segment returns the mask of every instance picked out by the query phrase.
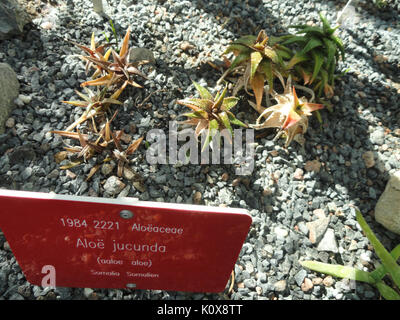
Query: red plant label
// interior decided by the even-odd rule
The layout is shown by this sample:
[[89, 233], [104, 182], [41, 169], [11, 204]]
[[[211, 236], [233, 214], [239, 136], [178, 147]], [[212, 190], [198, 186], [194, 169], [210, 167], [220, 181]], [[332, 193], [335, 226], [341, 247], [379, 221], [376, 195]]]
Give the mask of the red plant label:
[[137, 201], [131, 198], [120, 198], [116, 199], [70, 196], [31, 192], [0, 190], [0, 226], [15, 256], [27, 279], [31, 284], [42, 285], [44, 277], [50, 277], [44, 270], [54, 271], [52, 282], [58, 287], [120, 288], [154, 289], [197, 292], [220, 292], [224, 290], [248, 232], [252, 219], [245, 209], [240, 209]]

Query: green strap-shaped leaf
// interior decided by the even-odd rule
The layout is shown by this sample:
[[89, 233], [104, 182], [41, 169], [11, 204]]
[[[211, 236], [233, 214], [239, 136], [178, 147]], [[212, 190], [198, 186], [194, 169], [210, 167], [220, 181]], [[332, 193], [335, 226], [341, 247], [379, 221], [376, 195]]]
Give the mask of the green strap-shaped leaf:
[[185, 113], [180, 116], [185, 116], [191, 118], [201, 119], [205, 119], [205, 118], [207, 115], [207, 113], [203, 111], [198, 111], [200, 112]]
[[387, 271], [391, 276], [396, 285], [400, 288], [400, 267], [393, 258], [390, 253], [386, 250], [382, 244], [375, 235], [362, 216], [360, 211], [356, 210], [356, 217], [358, 222], [369, 240], [374, 248], [377, 255], [380, 259], [382, 263]]
[[400, 295], [392, 288], [387, 285], [382, 281], [379, 281], [375, 284], [382, 296], [387, 300], [400, 300]]
[[[375, 270], [370, 273], [371, 277], [375, 279], [377, 281], [381, 280], [387, 273], [387, 272], [384, 266], [383, 265], [379, 265]], [[399, 243], [391, 252], [390, 254], [396, 262], [399, 259], [400, 255], [400, 244]]]
[[238, 43], [234, 43], [236, 44], [230, 44], [227, 49], [223, 52], [223, 55], [225, 55], [229, 53], [234, 51], [238, 51], [241, 53], [246, 53], [250, 54], [251, 50], [247, 45]]
[[264, 50], [264, 54], [275, 63], [278, 64], [282, 63], [282, 60], [281, 62], [280, 58], [275, 51], [275, 50], [269, 47], [266, 47]]
[[301, 51], [302, 54], [304, 54], [317, 47], [323, 46], [323, 44], [319, 39], [315, 37], [311, 37], [304, 48]]
[[270, 61], [265, 60], [260, 63], [260, 70], [266, 77], [268, 84], [270, 93], [271, 92], [272, 92], [274, 84], [273, 83], [274, 78], [271, 61]]
[[263, 58], [262, 54], [258, 51], [254, 51], [253, 53], [252, 51], [250, 58], [251, 56], [251, 68], [250, 79], [253, 79], [255, 73], [259, 65]]
[[221, 108], [223, 110], [227, 111], [234, 107], [238, 102], [239, 100], [239, 98], [235, 97], [226, 97], [228, 98], [224, 98], [223, 101]]
[[314, 261], [300, 261], [300, 264], [304, 267], [322, 273], [327, 274], [338, 277], [347, 279], [360, 281], [373, 284], [375, 280], [370, 277], [369, 273], [352, 267], [339, 265], [333, 265], [325, 263]]
[[281, 48], [277, 48], [276, 51], [279, 57], [283, 58], [287, 60], [292, 58], [293, 54], [292, 52], [289, 53], [288, 51], [280, 49]]
[[319, 72], [324, 61], [324, 57], [322, 53], [316, 50], [311, 51], [311, 53], [314, 61], [314, 66], [312, 78], [311, 77], [310, 83], [312, 83], [315, 79], [319, 73]]
[[202, 99], [207, 99], [212, 101], [213, 99], [213, 97], [211, 93], [205, 88], [196, 82], [194, 81], [192, 81], [196, 89], [199, 93]]

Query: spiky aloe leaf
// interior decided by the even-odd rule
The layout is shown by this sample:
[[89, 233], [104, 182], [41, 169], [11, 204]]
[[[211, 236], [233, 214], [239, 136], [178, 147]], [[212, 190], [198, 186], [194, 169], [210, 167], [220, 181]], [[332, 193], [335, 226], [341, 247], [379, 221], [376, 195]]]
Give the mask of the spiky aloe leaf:
[[237, 51], [237, 52], [250, 54], [251, 50], [247, 45], [239, 43], [232, 43], [234, 44], [230, 44], [227, 49], [223, 52], [223, 55], [225, 55], [231, 52], [233, 52]]
[[327, 38], [323, 38], [323, 42], [327, 51], [326, 65], [329, 70], [330, 64], [335, 64], [334, 61], [335, 53], [337, 52], [337, 48], [336, 44]]
[[265, 79], [263, 74], [258, 72], [257, 72], [251, 80], [250, 78], [250, 84], [253, 90], [256, 100], [257, 109], [260, 110], [261, 110], [262, 99], [264, 94], [264, 87]]
[[305, 28], [299, 28], [300, 30], [295, 33], [299, 34], [304, 33], [314, 35], [319, 37], [323, 37], [325, 36], [324, 32], [320, 27], [314, 26], [308, 26]]
[[251, 60], [251, 68], [250, 79], [253, 79], [255, 73], [260, 63], [263, 59], [263, 58], [262, 54], [258, 51], [253, 51], [250, 56]]
[[300, 264], [304, 267], [322, 273], [327, 274], [338, 277], [343, 278], [365, 282], [370, 284], [374, 284], [374, 279], [371, 278], [368, 272], [351, 267], [347, 266], [337, 265], [333, 265], [325, 263], [314, 261], [301, 261]]
[[387, 271], [391, 276], [395, 284], [400, 288], [400, 267], [393, 258], [390, 253], [386, 250], [382, 244], [375, 235], [362, 216], [360, 211], [356, 210], [356, 218], [362, 229], [374, 248], [375, 252], [382, 262], [382, 263]]
[[326, 34], [329, 35], [333, 34], [337, 27], [333, 28], [331, 28], [329, 21], [326, 19], [322, 13], [319, 13], [319, 15], [323, 25], [323, 29]]
[[231, 133], [232, 135], [233, 133], [233, 131], [231, 126], [229, 117], [227, 113], [225, 112], [220, 112], [218, 115], [224, 127], [228, 129]]
[[314, 62], [314, 67], [312, 77], [310, 83], [312, 83], [315, 79], [319, 73], [319, 72], [324, 61], [324, 54], [316, 50], [314, 50], [311, 52]]
[[226, 85], [221, 94], [218, 92], [214, 99], [214, 104], [213, 108], [217, 109], [218, 110], [220, 109], [223, 103], [225, 96], [227, 92], [227, 87]]
[[207, 133], [206, 139], [202, 148], [201, 152], [203, 152], [213, 139], [216, 134], [217, 134], [219, 128], [219, 124], [217, 120], [215, 119], [214, 119], [209, 122], [209, 127]]
[[206, 99], [213, 100], [213, 97], [211, 93], [205, 88], [196, 82], [194, 81], [192, 81], [196, 89], [199, 93], [202, 99]]
[[304, 54], [317, 47], [319, 47], [323, 46], [323, 43], [316, 37], [311, 37], [308, 41], [306, 45], [301, 51], [301, 52], [299, 53]]
[[304, 61], [309, 60], [309, 56], [306, 54], [300, 53], [302, 52], [297, 52], [291, 59], [287, 64], [286, 68], [289, 69], [293, 68], [295, 65]]
[[232, 97], [227, 97], [229, 98], [224, 98], [223, 101], [221, 108], [223, 110], [227, 111], [234, 107], [238, 103], [239, 99], [240, 98]]
[[253, 45], [255, 42], [257, 38], [257, 36], [251, 35], [246, 35], [241, 37], [237, 40], [232, 42], [232, 44], [243, 44], [249, 46]]
[[344, 46], [340, 38], [336, 36], [332, 35], [331, 34], [330, 38], [336, 45], [340, 51], [343, 62], [345, 58], [345, 53]]
[[234, 114], [231, 112], [227, 111], [228, 116], [231, 124], [237, 125], [243, 127], [247, 128], [248, 126], [236, 118]]
[[298, 43], [304, 45], [307, 43], [307, 39], [303, 36], [298, 36], [292, 35], [291, 37], [286, 40], [281, 44], [286, 45], [294, 43]]
[[187, 106], [191, 108], [195, 111], [199, 111], [191, 107], [192, 106], [196, 107], [202, 110], [207, 111], [213, 106], [213, 104], [212, 100], [201, 99], [197, 98], [189, 98], [182, 100], [178, 100], [177, 103], [180, 104]]

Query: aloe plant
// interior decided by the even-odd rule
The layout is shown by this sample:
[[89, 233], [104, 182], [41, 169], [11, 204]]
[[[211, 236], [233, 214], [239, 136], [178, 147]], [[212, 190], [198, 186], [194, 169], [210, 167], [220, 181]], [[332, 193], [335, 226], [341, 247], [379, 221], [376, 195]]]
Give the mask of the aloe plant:
[[[396, 263], [400, 256], [400, 244], [395, 247], [390, 253], [386, 250], [382, 244], [377, 238], [364, 219], [360, 211], [356, 210], [356, 216], [357, 220], [365, 234], [373, 246], [377, 255], [382, 260], [382, 265], [379, 265], [373, 272], [368, 272], [354, 268], [349, 266], [335, 265], [328, 264], [315, 261], [301, 261], [300, 264], [309, 269], [322, 273], [342, 278], [369, 283], [377, 288], [382, 296], [383, 297], [388, 300], [400, 300], [400, 296], [399, 292], [400, 288], [400, 266]], [[385, 283], [383, 280], [387, 276], [393, 283], [393, 288]]]
[[244, 36], [231, 43], [223, 54], [233, 53], [235, 57], [230, 65], [228, 69], [218, 82], [220, 82], [226, 75], [235, 71], [239, 71], [241, 75], [236, 84], [234, 91], [234, 96], [243, 86], [246, 91], [249, 83], [255, 95], [255, 97], [258, 110], [261, 108], [262, 100], [264, 93], [264, 85], [267, 81], [270, 93], [273, 90], [275, 77], [282, 78], [281, 72], [284, 70], [284, 59], [290, 59], [292, 55], [291, 50], [282, 45], [277, 43], [276, 38], [268, 37], [263, 29], [257, 36], [250, 35]]
[[338, 26], [332, 28], [327, 19], [320, 13], [320, 18], [322, 22], [322, 26], [297, 25], [288, 26], [297, 29], [296, 35], [289, 35], [281, 37], [282, 45], [298, 44], [299, 49], [286, 65], [287, 70], [294, 69], [298, 76], [303, 79], [304, 84], [314, 84], [314, 88], [319, 98], [322, 94], [322, 90], [327, 98], [332, 98], [333, 92], [336, 66], [340, 56], [344, 62], [345, 57], [345, 53], [343, 44], [340, 38], [334, 34]]
[[181, 115], [190, 118], [182, 123], [193, 125], [196, 127], [195, 132], [196, 139], [203, 131], [207, 131], [207, 135], [206, 140], [202, 148], [202, 151], [210, 143], [219, 130], [223, 133], [227, 133], [224, 129], [228, 129], [231, 135], [226, 138], [230, 139], [233, 134], [232, 125], [238, 125], [243, 127], [247, 127], [247, 125], [238, 120], [230, 110], [236, 105], [239, 99], [235, 97], [225, 97], [227, 91], [227, 87], [224, 88], [222, 92], [219, 92], [214, 96], [205, 88], [193, 81], [193, 83], [199, 93], [201, 98], [189, 98], [182, 100], [178, 100], [177, 103], [188, 107], [194, 111], [192, 112], [183, 114]]

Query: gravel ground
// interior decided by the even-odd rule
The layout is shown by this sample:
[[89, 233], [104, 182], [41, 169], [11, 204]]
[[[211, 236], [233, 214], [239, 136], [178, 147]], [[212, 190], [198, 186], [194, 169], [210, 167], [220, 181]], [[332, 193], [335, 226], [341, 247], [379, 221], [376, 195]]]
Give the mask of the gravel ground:
[[[363, 0], [356, 5], [356, 16], [347, 28], [338, 31], [346, 47], [346, 62], [338, 64], [340, 70], [351, 69], [337, 84], [333, 100], [334, 112], [322, 111], [323, 125], [312, 118], [304, 147], [294, 143], [286, 150], [282, 139], [272, 143], [273, 131], [267, 136], [256, 140], [255, 169], [250, 176], [236, 176], [234, 167], [226, 165], [186, 165], [180, 166], [150, 165], [146, 162], [144, 145], [137, 151], [131, 165], [143, 179], [144, 189], [135, 187], [125, 177], [123, 195], [146, 200], [190, 204], [195, 200], [207, 205], [224, 205], [249, 209], [253, 223], [235, 267], [236, 280], [232, 294], [185, 293], [156, 290], [120, 290], [59, 288], [52, 290], [27, 283], [3, 235], [0, 232], [0, 299], [223, 299], [303, 299], [339, 299], [350, 300], [379, 299], [379, 293], [371, 286], [328, 277], [303, 269], [298, 260], [313, 260], [350, 265], [370, 271], [379, 261], [357, 224], [353, 206], [358, 206], [371, 226], [387, 249], [391, 250], [400, 242], [400, 238], [377, 224], [373, 218], [374, 207], [384, 189], [390, 173], [400, 169], [400, 78], [400, 46], [399, 1], [388, 1], [387, 9], [377, 9], [371, 1]], [[144, 82], [145, 90], [130, 90], [115, 123], [135, 140], [152, 128], [168, 129], [168, 123], [186, 109], [174, 103], [177, 99], [196, 94], [191, 79], [213, 88], [221, 74], [207, 63], [221, 64], [221, 54], [229, 42], [244, 34], [254, 34], [261, 28], [274, 35], [285, 34], [288, 25], [318, 20], [318, 12], [322, 11], [332, 23], [346, 1], [259, 1], [255, 0], [131, 1], [108, 0], [110, 12], [118, 34], [124, 35], [128, 25], [132, 27], [131, 45], [151, 49], [156, 57], [155, 70], [148, 70], [149, 80]], [[107, 21], [94, 13], [89, 0], [76, 0], [67, 2], [60, 1], [46, 14], [36, 19], [24, 37], [0, 42], [0, 62], [6, 62], [15, 70], [21, 83], [19, 105], [13, 112], [5, 134], [0, 135], [0, 187], [8, 189], [110, 197], [112, 184], [104, 184], [107, 177], [98, 172], [88, 183], [85, 179], [93, 163], [75, 167], [66, 172], [54, 160], [54, 155], [62, 149], [62, 139], [47, 132], [56, 129], [65, 129], [79, 114], [79, 110], [59, 102], [71, 99], [80, 83], [86, 80], [83, 63], [75, 56], [81, 52], [62, 38], [88, 44], [92, 31], [101, 39], [103, 30], [110, 35], [111, 29]], [[318, 218], [326, 233], [318, 244], [310, 241], [309, 231], [317, 223], [306, 225]], [[239, 119], [253, 123], [257, 115], [250, 112], [244, 95], [239, 106]], [[151, 93], [161, 89], [150, 97], [141, 109], [134, 107]]]

